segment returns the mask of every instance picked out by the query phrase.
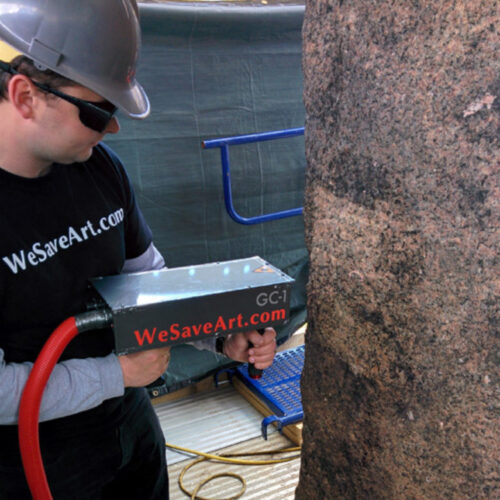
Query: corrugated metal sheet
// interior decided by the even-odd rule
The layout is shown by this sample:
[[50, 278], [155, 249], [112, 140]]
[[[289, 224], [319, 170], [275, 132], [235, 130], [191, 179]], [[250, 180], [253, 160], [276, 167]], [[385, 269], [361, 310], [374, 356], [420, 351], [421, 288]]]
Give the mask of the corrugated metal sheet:
[[[300, 467], [300, 458], [295, 460], [278, 464], [257, 466], [249, 465], [236, 465], [205, 461], [196, 465], [185, 474], [184, 485], [187, 490], [192, 492], [199, 483], [208, 477], [221, 472], [233, 472], [243, 477], [246, 482], [246, 491], [240, 498], [244, 500], [293, 500], [298, 482]], [[278, 433], [274, 433], [266, 442], [260, 437], [218, 451], [218, 453], [238, 453], [252, 451], [259, 451], [280, 449], [292, 445], [285, 437]], [[205, 498], [216, 499], [229, 498], [240, 491], [241, 485], [237, 479], [224, 477], [215, 479], [201, 489], [199, 494]], [[171, 500], [184, 500], [188, 497], [181, 490], [178, 484], [178, 478], [183, 468], [193, 460], [186, 460], [169, 467]], [[272, 457], [266, 456], [264, 457], [247, 457], [251, 459], [263, 459]], [[278, 459], [281, 455], [274, 455]]]
[[[270, 425], [268, 441], [262, 440], [260, 427], [263, 416], [229, 384], [210, 392], [200, 393], [177, 400], [156, 404], [155, 408], [160, 420], [167, 442], [183, 447], [214, 454], [273, 450], [295, 446]], [[285, 463], [259, 466], [225, 464], [206, 461], [195, 466], [187, 472], [184, 482], [187, 489], [191, 491], [205, 478], [217, 473], [229, 471], [241, 475], [247, 483], [247, 489], [241, 500], [293, 500], [299, 474], [300, 459]], [[167, 460], [169, 467], [171, 500], [179, 500], [188, 498], [180, 489], [177, 482], [182, 469], [196, 458], [167, 449]], [[227, 498], [239, 491], [242, 485], [234, 478], [217, 478], [202, 489], [199, 495], [209, 498]], [[279, 458], [280, 454], [273, 457], [247, 457], [253, 459]]]
[[[209, 452], [260, 436], [262, 431], [260, 427], [263, 416], [246, 401], [231, 385], [227, 384], [211, 392], [195, 394], [179, 400], [169, 401], [155, 405], [155, 409], [159, 418], [167, 442], [180, 446], [205, 452]], [[185, 459], [185, 455], [175, 451], [167, 450], [167, 463], [172, 464]]]

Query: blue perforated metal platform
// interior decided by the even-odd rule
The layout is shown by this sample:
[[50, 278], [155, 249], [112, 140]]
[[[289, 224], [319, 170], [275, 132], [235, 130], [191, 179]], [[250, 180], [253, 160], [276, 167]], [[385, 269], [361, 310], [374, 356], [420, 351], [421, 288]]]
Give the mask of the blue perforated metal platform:
[[234, 370], [236, 374], [256, 395], [262, 401], [276, 414], [265, 418], [262, 422], [262, 435], [267, 440], [267, 426], [275, 421], [280, 431], [283, 426], [303, 420], [303, 412], [300, 387], [300, 380], [304, 363], [304, 346], [302, 345], [276, 354], [275, 359], [272, 366], [264, 371], [262, 378], [256, 380], [249, 377], [247, 364], [239, 366]]

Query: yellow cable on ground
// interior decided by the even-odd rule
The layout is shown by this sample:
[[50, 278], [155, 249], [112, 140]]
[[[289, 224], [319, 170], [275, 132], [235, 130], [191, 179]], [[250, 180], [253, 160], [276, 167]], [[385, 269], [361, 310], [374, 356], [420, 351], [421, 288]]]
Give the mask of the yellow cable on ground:
[[178, 483], [181, 490], [193, 500], [211, 500], [197, 495], [201, 488], [213, 479], [220, 477], [232, 477], [238, 479], [242, 484], [242, 488], [237, 495], [222, 500], [235, 500], [244, 494], [246, 487], [246, 481], [238, 474], [227, 472], [213, 475], [204, 480], [197, 486], [193, 492], [189, 492], [185, 487], [183, 483], [183, 479], [186, 472], [193, 466], [206, 460], [210, 460], [238, 465], [268, 465], [286, 462], [300, 457], [300, 453], [295, 455], [279, 459], [259, 460], [246, 460], [233, 458], [231, 457], [252, 456], [267, 455], [300, 451], [300, 447], [287, 448], [276, 450], [230, 454], [215, 455], [197, 451], [166, 443], [166, 447], [173, 449], [200, 456], [200, 457], [184, 467], [179, 477]]
[[301, 447], [294, 447], [277, 450], [231, 454], [226, 454], [220, 455], [210, 454], [166, 443], [166, 447], [188, 453], [196, 455], [217, 461], [242, 465], [266, 465], [286, 462], [299, 457], [300, 455], [278, 459], [264, 460], [259, 460], [255, 461], [249, 460], [234, 459], [229, 457], [248, 456], [268, 455], [291, 452], [300, 451]]
[[237, 474], [228, 472], [221, 473], [210, 476], [199, 483], [193, 491], [194, 492], [189, 492], [184, 485], [183, 478], [188, 469], [200, 462], [207, 460], [208, 459], [204, 457], [202, 457], [185, 466], [181, 473], [178, 480], [179, 486], [184, 493], [189, 496], [191, 500], [211, 500], [205, 497], [197, 496], [202, 487], [214, 479], [221, 477], [232, 477], [238, 479], [242, 484], [242, 488], [237, 494], [222, 500], [235, 500], [244, 494], [246, 490], [246, 482], [243, 477]]

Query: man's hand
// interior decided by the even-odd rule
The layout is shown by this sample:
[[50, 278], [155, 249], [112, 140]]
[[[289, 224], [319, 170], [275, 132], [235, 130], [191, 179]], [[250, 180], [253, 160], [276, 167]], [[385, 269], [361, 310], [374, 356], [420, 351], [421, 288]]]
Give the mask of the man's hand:
[[[276, 351], [276, 333], [273, 328], [267, 327], [263, 335], [254, 330], [242, 333], [230, 334], [225, 341], [223, 349], [224, 355], [236, 361], [253, 363], [257, 369], [266, 369], [272, 364]], [[250, 341], [254, 346], [249, 348], [248, 342]]]
[[161, 348], [141, 351], [118, 357], [122, 369], [124, 382], [124, 387], [144, 387], [158, 379], [166, 371], [170, 358], [170, 347], [165, 347]]

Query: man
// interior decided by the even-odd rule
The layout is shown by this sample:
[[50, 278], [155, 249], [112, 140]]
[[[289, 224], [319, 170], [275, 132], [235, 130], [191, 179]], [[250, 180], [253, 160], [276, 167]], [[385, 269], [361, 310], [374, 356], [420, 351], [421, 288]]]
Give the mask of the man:
[[[150, 111], [147, 96], [134, 77], [140, 38], [136, 1], [61, 0], [0, 0], [0, 37], [23, 54], [0, 64], [0, 329], [0, 499], [31, 499], [20, 461], [16, 424], [20, 397], [34, 359], [53, 330], [65, 318], [85, 311], [89, 277], [163, 268], [163, 259], [153, 244], [151, 232], [143, 218], [123, 166], [115, 154], [101, 142], [105, 135], [120, 130], [115, 114], [117, 107], [133, 118], [145, 118]], [[163, 434], [144, 387], [164, 373], [170, 357], [169, 347], [119, 356], [113, 354], [112, 331], [102, 330], [80, 334], [70, 343], [55, 368], [46, 389], [40, 413], [40, 442], [46, 472], [54, 499], [104, 498], [168, 499], [168, 483]], [[225, 342], [221, 352], [234, 360], [254, 362], [257, 368], [267, 368], [272, 362], [276, 346], [274, 329], [268, 328], [262, 337], [256, 331], [231, 335]]]

